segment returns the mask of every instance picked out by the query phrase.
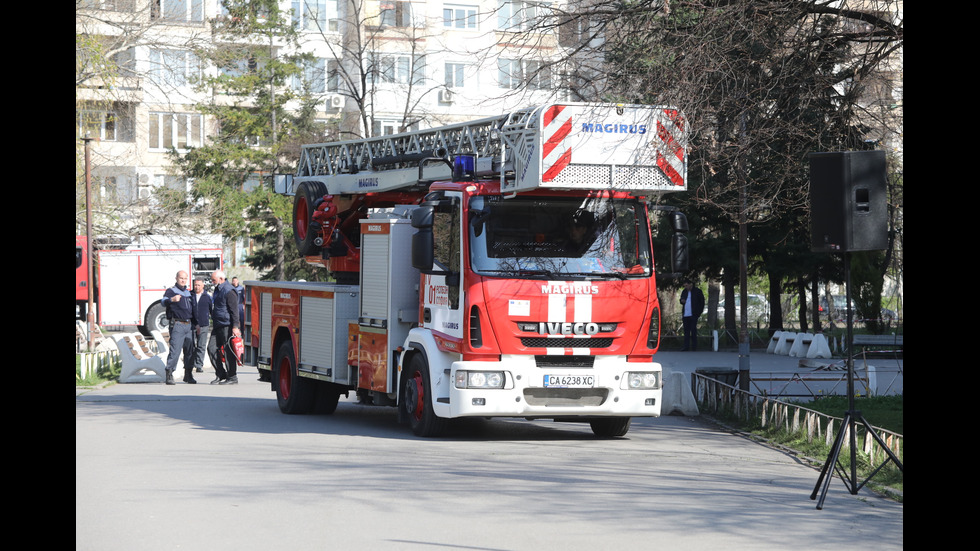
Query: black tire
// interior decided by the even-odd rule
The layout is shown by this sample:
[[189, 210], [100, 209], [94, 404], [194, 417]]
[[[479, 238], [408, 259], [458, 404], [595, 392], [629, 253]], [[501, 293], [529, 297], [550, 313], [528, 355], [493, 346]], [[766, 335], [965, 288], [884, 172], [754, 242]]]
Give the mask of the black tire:
[[590, 421], [590, 425], [595, 436], [602, 438], [611, 438], [624, 436], [629, 430], [631, 423], [631, 417], [607, 417], [594, 419]]
[[147, 331], [169, 331], [169, 324], [166, 318], [166, 307], [160, 303], [156, 303], [147, 310], [144, 321], [144, 326]]
[[341, 392], [332, 384], [324, 382], [316, 382], [316, 395], [314, 409], [314, 413], [328, 415], [334, 413], [338, 405]]
[[304, 377], [299, 377], [297, 371], [297, 365], [291, 341], [286, 340], [278, 347], [273, 364], [273, 378], [279, 407], [282, 412], [288, 414], [302, 414], [309, 413], [314, 406], [316, 395], [314, 381]]
[[447, 424], [446, 420], [435, 415], [432, 405], [432, 394], [428, 367], [424, 358], [421, 354], [414, 354], [409, 361], [402, 397], [408, 420], [413, 432], [418, 436], [427, 437], [439, 436], [444, 432]]
[[315, 203], [327, 193], [326, 186], [319, 182], [301, 182], [296, 190], [294, 199], [293, 214], [293, 228], [295, 241], [300, 254], [304, 256], [316, 255], [320, 253], [321, 248], [315, 244], [317, 232], [311, 230], [312, 216], [315, 210]]

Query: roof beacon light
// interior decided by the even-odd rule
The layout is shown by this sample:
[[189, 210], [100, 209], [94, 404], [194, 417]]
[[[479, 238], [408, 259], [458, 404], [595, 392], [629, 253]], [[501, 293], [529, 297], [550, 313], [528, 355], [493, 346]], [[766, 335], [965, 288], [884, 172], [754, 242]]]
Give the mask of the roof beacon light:
[[475, 181], [475, 173], [476, 155], [470, 154], [462, 154], [457, 156], [454, 158], [453, 171], [453, 180], [458, 182], [463, 181]]

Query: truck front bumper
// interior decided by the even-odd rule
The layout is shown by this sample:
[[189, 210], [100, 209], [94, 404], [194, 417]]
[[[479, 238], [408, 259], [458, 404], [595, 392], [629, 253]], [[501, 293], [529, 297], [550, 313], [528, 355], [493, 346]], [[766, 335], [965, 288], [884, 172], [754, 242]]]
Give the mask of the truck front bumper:
[[533, 356], [503, 356], [500, 362], [474, 362], [460, 361], [452, 363], [449, 384], [449, 397], [441, 405], [448, 405], [449, 417], [494, 416], [526, 417], [530, 418], [623, 416], [636, 417], [655, 417], [660, 415], [663, 382], [661, 364], [653, 362], [627, 362], [625, 356], [596, 356], [592, 368], [551, 366], [544, 368], [536, 366]]

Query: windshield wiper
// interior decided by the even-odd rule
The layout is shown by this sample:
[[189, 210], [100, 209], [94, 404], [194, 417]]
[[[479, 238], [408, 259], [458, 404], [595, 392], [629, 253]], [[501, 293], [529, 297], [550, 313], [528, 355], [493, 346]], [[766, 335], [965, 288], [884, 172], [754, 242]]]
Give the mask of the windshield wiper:
[[627, 279], [627, 274], [619, 272], [563, 272], [559, 275], [566, 275], [578, 277], [593, 277], [604, 278], [608, 277], [617, 278], [623, 280]]

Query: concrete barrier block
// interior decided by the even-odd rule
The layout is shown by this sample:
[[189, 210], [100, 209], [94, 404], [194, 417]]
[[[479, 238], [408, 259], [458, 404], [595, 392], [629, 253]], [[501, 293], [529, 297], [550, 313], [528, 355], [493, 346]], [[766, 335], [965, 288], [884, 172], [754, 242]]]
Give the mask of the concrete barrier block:
[[696, 416], [700, 414], [688, 377], [683, 372], [670, 372], [665, 379], [663, 392], [662, 396], [663, 402], [661, 409], [661, 415], [675, 415]]
[[774, 350], [774, 354], [779, 355], [788, 355], [793, 343], [795, 342], [796, 337], [796, 333], [784, 331], [780, 335], [779, 340]]
[[767, 353], [774, 354], [777, 346], [782, 335], [783, 331], [775, 331], [770, 339], [769, 344], [767, 349]]
[[807, 351], [806, 357], [811, 359], [816, 358], [832, 358], [832, 355], [829, 343], [826, 337], [821, 333], [813, 334], [813, 339], [810, 346]]

